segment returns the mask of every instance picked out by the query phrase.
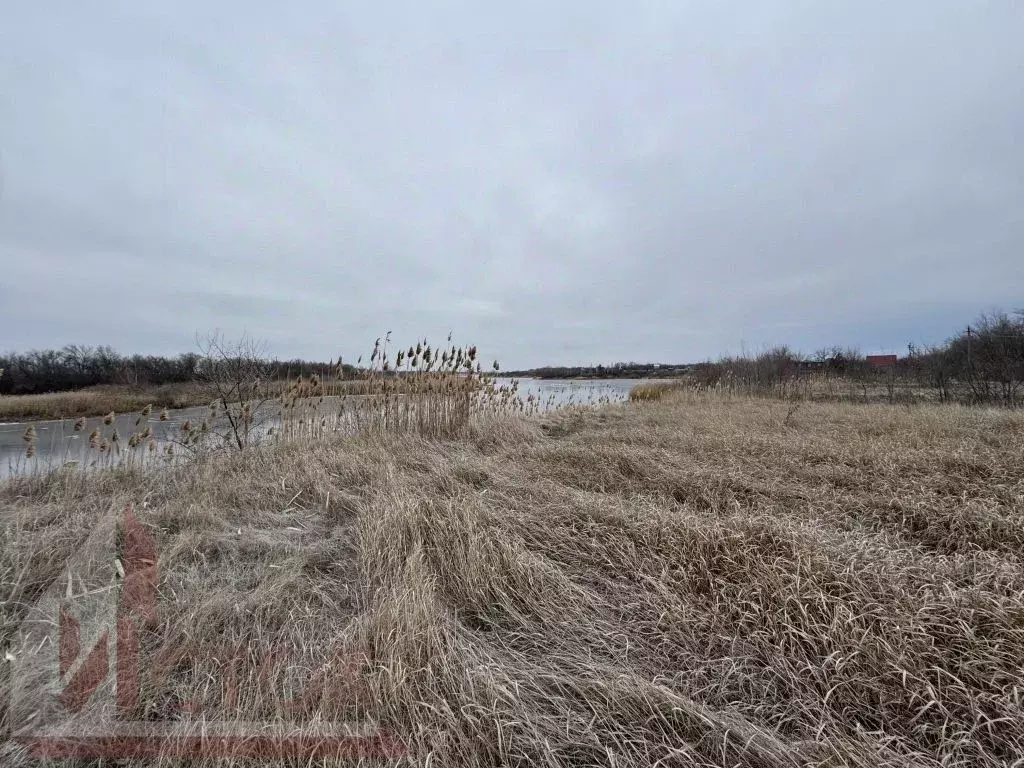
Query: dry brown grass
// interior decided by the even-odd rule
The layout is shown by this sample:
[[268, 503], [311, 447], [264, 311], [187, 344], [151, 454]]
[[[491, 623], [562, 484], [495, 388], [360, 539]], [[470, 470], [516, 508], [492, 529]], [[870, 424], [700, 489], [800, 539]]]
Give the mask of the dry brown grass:
[[[1, 484], [0, 642], [7, 643], [31, 602], [50, 584], [100, 520], [130, 503], [159, 541], [159, 625], [145, 641], [144, 652], [174, 659], [167, 674], [146, 684], [152, 723], [171, 718], [174, 699], [202, 698], [210, 716], [254, 721], [297, 715], [284, 707], [300, 670], [322, 666], [340, 649], [360, 659], [357, 672], [333, 670], [343, 695], [308, 700], [298, 719], [372, 716], [409, 742], [412, 764], [446, 765], [1008, 766], [1024, 754], [1024, 414], [980, 410], [807, 404], [789, 419], [783, 402], [675, 393], [659, 401], [549, 417], [546, 423], [514, 418], [474, 423], [460, 440], [382, 435], [287, 443], [154, 471], [120, 470], [17, 479]], [[225, 642], [253, 657], [260, 648], [285, 647], [303, 665], [277, 671], [230, 703], [222, 699]], [[15, 745], [0, 757], [13, 766], [26, 760]]]
[[653, 402], [662, 400], [664, 397], [686, 386], [680, 382], [645, 382], [636, 385], [631, 388], [629, 392], [628, 399], [633, 402]]
[[147, 387], [130, 387], [110, 385], [97, 386], [75, 391], [28, 395], [12, 395], [0, 396], [0, 421], [64, 419], [102, 415], [111, 412], [120, 413], [138, 411], [150, 404], [158, 408], [182, 408], [209, 403], [209, 397], [203, 389], [194, 384], [176, 384]]

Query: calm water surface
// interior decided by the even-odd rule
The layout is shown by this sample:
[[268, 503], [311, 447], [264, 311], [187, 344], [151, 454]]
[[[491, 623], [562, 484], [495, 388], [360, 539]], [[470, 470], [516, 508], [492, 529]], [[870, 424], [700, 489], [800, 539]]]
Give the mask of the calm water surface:
[[[85, 429], [76, 433], [73, 428], [74, 420], [33, 422], [36, 430], [36, 455], [31, 459], [25, 459], [26, 442], [22, 439], [29, 422], [0, 423], [0, 477], [46, 470], [68, 463], [91, 464], [96, 460], [96, 451], [88, 451], [89, 436], [93, 429], [102, 426], [102, 417], [88, 418]], [[556, 407], [572, 404], [587, 405], [608, 399], [614, 402], [625, 400], [631, 387], [641, 381], [635, 379], [587, 380], [527, 379], [498, 378], [497, 384], [519, 383], [518, 395], [525, 401], [532, 394], [543, 406]], [[160, 421], [158, 409], [143, 423], [136, 423], [140, 417], [138, 413], [124, 414], [117, 417], [115, 424], [121, 439], [122, 456], [131, 452], [143, 457], [145, 448], [130, 450], [127, 446], [128, 436], [149, 426], [160, 449], [169, 437], [180, 436], [180, 426], [186, 419], [198, 424], [208, 415], [208, 407], [169, 410], [167, 421]], [[110, 434], [110, 427], [104, 427], [104, 434]]]

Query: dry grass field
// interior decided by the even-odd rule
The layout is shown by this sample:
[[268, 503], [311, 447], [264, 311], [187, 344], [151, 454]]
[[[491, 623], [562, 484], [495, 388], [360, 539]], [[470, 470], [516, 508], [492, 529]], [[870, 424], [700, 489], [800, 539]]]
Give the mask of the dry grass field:
[[[405, 742], [407, 763], [420, 765], [678, 766], [1011, 766], [1024, 756], [1024, 413], [980, 409], [808, 403], [797, 409], [771, 400], [688, 394], [677, 389], [640, 402], [540, 417], [478, 419], [456, 440], [380, 435], [293, 442], [156, 469], [66, 473], [0, 482], [0, 645], [13, 644], [19, 622], [101, 522], [129, 505], [158, 542], [158, 620], [142, 639], [143, 656], [162, 659], [161, 674], [144, 674], [137, 718], [187, 727], [190, 719], [313, 723], [353, 717], [374, 719]], [[20, 745], [0, 747], [3, 765], [33, 764]], [[311, 670], [326, 670], [327, 683], [295, 705], [295, 690], [310, 691]], [[253, 660], [283, 649], [290, 662], [254, 671]], [[5, 686], [26, 651], [13, 647], [0, 677]], [[203, 714], [191, 716], [174, 702], [200, 701]], [[241, 650], [241, 667], [231, 666], [225, 644]], [[242, 678], [237, 690], [223, 683], [230, 673]]]

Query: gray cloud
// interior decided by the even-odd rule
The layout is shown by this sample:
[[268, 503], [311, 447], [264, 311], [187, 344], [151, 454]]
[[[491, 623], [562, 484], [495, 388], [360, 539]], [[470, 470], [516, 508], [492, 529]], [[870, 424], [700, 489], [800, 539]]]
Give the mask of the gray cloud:
[[516, 3], [497, 9], [478, 3], [307, 4], [288, 10], [261, 3], [186, 1], [159, 11], [139, 3], [37, 4], [8, 9], [0, 33], [0, 323], [6, 348], [108, 343], [125, 351], [174, 352], [193, 348], [195, 334], [216, 328], [263, 337], [279, 356], [354, 357], [387, 328], [401, 339], [450, 331], [512, 365], [625, 359], [690, 360], [783, 340], [807, 350], [835, 341], [876, 349], [941, 339], [982, 309], [1024, 304], [1024, 152], [1024, 20], [1015, 2], [771, 2], [741, 12], [719, 3]]

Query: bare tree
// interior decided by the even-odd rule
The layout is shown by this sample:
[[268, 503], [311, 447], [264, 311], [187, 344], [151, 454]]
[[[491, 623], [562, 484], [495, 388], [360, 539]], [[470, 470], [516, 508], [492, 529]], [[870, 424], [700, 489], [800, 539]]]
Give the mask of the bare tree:
[[229, 341], [219, 332], [198, 341], [201, 357], [197, 365], [197, 381], [209, 390], [211, 397], [209, 422], [204, 421], [197, 427], [190, 425], [188, 431], [194, 429], [207, 430], [220, 437], [223, 442], [243, 450], [265, 432], [264, 428], [274, 415], [270, 405], [274, 398], [270, 378], [273, 366], [267, 359], [265, 344], [244, 336], [237, 341]]
[[939, 403], [946, 403], [951, 401], [953, 396], [952, 389], [954, 376], [956, 372], [955, 362], [947, 346], [920, 346], [909, 344], [908, 364], [909, 372], [920, 386], [933, 389]]
[[981, 315], [963, 334], [950, 341], [948, 347], [950, 356], [959, 372], [958, 378], [966, 382], [970, 390], [971, 399], [976, 402], [1001, 402], [1006, 405], [1017, 405], [1024, 382], [1024, 316], [1017, 312], [1015, 317], [1002, 312]]

